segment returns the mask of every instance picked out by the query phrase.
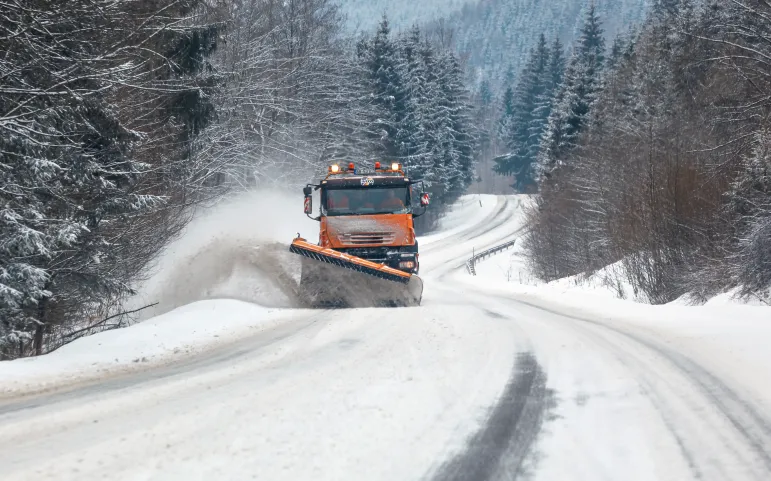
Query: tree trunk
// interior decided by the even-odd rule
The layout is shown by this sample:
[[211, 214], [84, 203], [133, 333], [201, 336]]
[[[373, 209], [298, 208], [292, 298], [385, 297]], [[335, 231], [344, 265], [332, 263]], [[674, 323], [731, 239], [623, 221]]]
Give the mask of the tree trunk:
[[36, 328], [33, 341], [33, 347], [35, 356], [39, 356], [43, 354], [43, 346], [45, 330], [48, 324], [45, 321], [48, 298], [44, 298], [39, 301], [38, 308], [38, 320], [39, 322]]

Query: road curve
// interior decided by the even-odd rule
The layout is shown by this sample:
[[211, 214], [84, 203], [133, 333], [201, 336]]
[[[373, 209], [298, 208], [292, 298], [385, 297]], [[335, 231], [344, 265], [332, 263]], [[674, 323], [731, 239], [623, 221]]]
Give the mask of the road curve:
[[566, 480], [630, 479], [637, 480], [771, 480], [771, 420], [768, 407], [673, 348], [657, 333], [564, 313], [456, 283], [449, 274], [462, 267], [471, 253], [517, 237], [521, 207], [518, 199], [499, 197], [491, 216], [470, 219], [450, 235], [438, 235], [421, 244], [423, 277], [426, 283], [424, 305], [418, 308], [311, 311], [287, 311], [285, 322], [252, 337], [185, 362], [94, 383], [74, 390], [0, 403], [0, 463], [3, 481], [68, 479], [219, 480], [265, 479], [276, 480]]

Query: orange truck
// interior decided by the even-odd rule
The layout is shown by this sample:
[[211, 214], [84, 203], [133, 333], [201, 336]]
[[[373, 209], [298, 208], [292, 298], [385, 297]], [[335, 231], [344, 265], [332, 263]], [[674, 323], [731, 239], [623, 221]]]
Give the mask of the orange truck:
[[[319, 242], [314, 244], [298, 236], [292, 243], [290, 251], [303, 257], [300, 284], [301, 297], [311, 306], [342, 307], [399, 306], [415, 306], [420, 304], [423, 288], [422, 280], [417, 276], [419, 269], [419, 254], [413, 219], [425, 213], [430, 201], [428, 194], [416, 189], [422, 182], [409, 179], [400, 163], [393, 163], [384, 167], [378, 161], [372, 169], [357, 168], [353, 163], [343, 166], [336, 164], [330, 166], [326, 177], [318, 184], [308, 184], [304, 189], [304, 208], [306, 215], [320, 222]], [[313, 218], [313, 190], [320, 191], [319, 215]]]

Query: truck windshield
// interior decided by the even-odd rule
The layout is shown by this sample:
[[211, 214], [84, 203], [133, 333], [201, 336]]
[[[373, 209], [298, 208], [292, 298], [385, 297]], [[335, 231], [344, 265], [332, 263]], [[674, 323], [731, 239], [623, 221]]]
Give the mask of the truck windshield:
[[371, 187], [358, 189], [353, 188], [341, 189], [330, 189], [326, 190], [325, 207], [326, 215], [330, 216], [353, 215], [384, 214], [391, 213], [396, 214], [409, 212], [409, 195], [407, 187]]

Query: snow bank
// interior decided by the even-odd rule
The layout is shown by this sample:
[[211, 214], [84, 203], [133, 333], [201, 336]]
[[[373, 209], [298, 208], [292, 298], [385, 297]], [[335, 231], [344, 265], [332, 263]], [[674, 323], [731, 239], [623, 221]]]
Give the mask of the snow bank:
[[[632, 285], [626, 278], [622, 262], [617, 262], [588, 275], [582, 274], [559, 279], [545, 284], [549, 289], [563, 293], [568, 292], [579, 293], [590, 298], [613, 299], [627, 300], [646, 304], [650, 303], [646, 295], [640, 292], [636, 292]], [[528, 275], [530, 284], [539, 284], [534, 281], [534, 276]]]
[[155, 366], [214, 347], [218, 344], [236, 340], [246, 335], [271, 326], [281, 318], [281, 313], [249, 303], [231, 300], [218, 300], [198, 302], [124, 329], [108, 331], [80, 339], [44, 356], [14, 360], [0, 363], [0, 398], [23, 394], [42, 392], [54, 388]]
[[[643, 304], [649, 304], [648, 298], [642, 293], [636, 292], [631, 284], [626, 279], [621, 262], [614, 263], [588, 275], [583, 274], [559, 279], [548, 283], [541, 282], [530, 271], [520, 242], [513, 249], [481, 261], [476, 266], [478, 277], [496, 283], [508, 283], [520, 286], [539, 287], [541, 291], [562, 295], [576, 294], [593, 299], [615, 299], [628, 300]], [[669, 305], [694, 306], [698, 305], [711, 306], [769, 306], [768, 302], [759, 297], [751, 298], [743, 298], [739, 296], [739, 288], [715, 296], [706, 302], [700, 302], [687, 295], [674, 301]]]
[[[561, 279], [555, 282], [538, 284], [529, 277], [526, 271], [519, 271], [530, 284], [517, 282], [515, 277], [508, 282], [502, 282], [501, 263], [497, 266], [498, 271], [490, 268], [492, 264], [488, 264], [484, 269], [479, 269], [482, 263], [477, 266], [477, 276], [473, 277], [464, 272], [455, 274], [455, 280], [474, 286], [488, 292], [511, 295], [516, 298], [563, 311], [575, 316], [582, 317], [629, 321], [648, 324], [655, 323], [666, 323], [671, 321], [696, 322], [702, 325], [711, 320], [727, 321], [732, 324], [745, 321], [766, 323], [771, 327], [771, 307], [766, 306], [738, 304], [734, 301], [726, 302], [726, 298], [699, 306], [678, 304], [652, 305], [618, 297], [614, 287], [601, 284], [598, 278], [591, 277], [589, 283], [583, 283], [576, 277]], [[622, 285], [622, 290], [627, 288]]]

